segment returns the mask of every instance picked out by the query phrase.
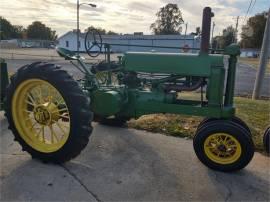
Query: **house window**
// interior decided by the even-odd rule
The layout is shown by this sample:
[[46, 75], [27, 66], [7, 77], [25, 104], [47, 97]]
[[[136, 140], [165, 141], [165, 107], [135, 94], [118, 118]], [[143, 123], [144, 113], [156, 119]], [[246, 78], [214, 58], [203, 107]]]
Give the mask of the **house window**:
[[69, 47], [69, 41], [66, 41], [66, 47]]

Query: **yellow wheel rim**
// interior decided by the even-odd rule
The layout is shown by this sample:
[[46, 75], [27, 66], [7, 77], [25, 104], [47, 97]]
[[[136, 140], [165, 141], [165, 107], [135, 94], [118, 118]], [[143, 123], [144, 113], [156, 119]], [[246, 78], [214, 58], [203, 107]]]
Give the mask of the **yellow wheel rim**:
[[218, 134], [213, 134], [211, 135], [205, 140], [204, 145], [204, 149], [205, 153], [209, 159], [216, 163], [223, 164], [230, 164], [235, 162], [240, 158], [242, 151], [241, 145], [240, 144], [238, 140], [231, 135], [223, 133], [216, 133]]
[[37, 79], [30, 79], [21, 83], [15, 91], [12, 100], [12, 116], [17, 130], [22, 139], [30, 146], [37, 151], [47, 153], [54, 152], [60, 149], [66, 142], [69, 136], [70, 130], [70, 114], [65, 101], [59, 91], [49, 83], [43, 80]]

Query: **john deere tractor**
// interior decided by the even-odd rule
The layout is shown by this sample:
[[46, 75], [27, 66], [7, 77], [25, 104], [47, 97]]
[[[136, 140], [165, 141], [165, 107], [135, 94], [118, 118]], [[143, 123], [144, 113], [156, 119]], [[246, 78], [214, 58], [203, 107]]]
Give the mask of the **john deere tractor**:
[[[10, 129], [21, 146], [23, 150], [31, 154], [33, 158], [39, 159], [45, 162], [61, 163], [76, 157], [86, 147], [93, 129], [91, 123], [94, 118], [97, 122], [120, 125], [132, 118], [137, 118], [143, 115], [157, 113], [165, 113], [182, 114], [206, 117], [199, 125], [193, 141], [196, 154], [201, 162], [210, 168], [221, 171], [234, 171], [244, 168], [252, 159], [254, 152], [254, 148], [249, 128], [244, 122], [235, 116], [234, 100], [234, 91], [237, 57], [240, 53], [240, 47], [235, 44], [226, 47], [222, 54], [208, 54], [216, 51], [209, 48], [209, 43], [212, 13], [211, 8], [206, 7], [203, 13], [201, 47], [197, 53], [132, 52], [126, 52], [116, 61], [111, 61], [111, 47], [124, 44], [112, 44], [104, 43], [100, 34], [95, 30], [91, 30], [86, 34], [85, 45], [87, 52], [93, 58], [105, 51], [105, 60], [96, 64], [86, 64], [80, 54], [61, 48], [56, 48], [59, 55], [68, 60], [79, 70], [83, 73], [84, 77], [77, 81], [59, 66], [51, 63], [37, 62], [22, 67], [10, 78], [5, 97], [5, 110]], [[195, 91], [200, 93], [200, 99], [185, 99], [182, 93]], [[224, 64], [224, 60], [228, 60], [228, 68]]]

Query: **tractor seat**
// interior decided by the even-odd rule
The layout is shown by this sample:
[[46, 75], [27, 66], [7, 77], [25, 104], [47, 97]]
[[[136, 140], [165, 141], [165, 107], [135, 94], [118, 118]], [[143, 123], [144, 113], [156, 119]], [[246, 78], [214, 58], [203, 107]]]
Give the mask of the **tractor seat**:
[[58, 47], [56, 47], [56, 50], [60, 57], [61, 57], [65, 58], [65, 60], [73, 60], [84, 59], [84, 58], [78, 55], [74, 52], [64, 48]]

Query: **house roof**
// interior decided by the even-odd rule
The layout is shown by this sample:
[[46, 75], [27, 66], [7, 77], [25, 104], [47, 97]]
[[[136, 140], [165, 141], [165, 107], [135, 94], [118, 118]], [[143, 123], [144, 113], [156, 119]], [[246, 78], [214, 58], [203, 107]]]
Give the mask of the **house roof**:
[[[136, 40], [179, 40], [183, 39], [190, 40], [194, 40], [194, 35], [187, 35], [186, 37], [183, 35], [139, 35], [128, 34], [124, 35], [102, 35], [102, 38], [105, 40], [131, 40], [129, 39]], [[58, 38], [58, 40], [59, 40], [65, 37], [70, 34], [74, 34], [75, 35], [77, 34], [76, 31], [70, 31], [66, 33]], [[84, 39], [86, 35], [86, 33], [80, 33], [79, 37]]]

